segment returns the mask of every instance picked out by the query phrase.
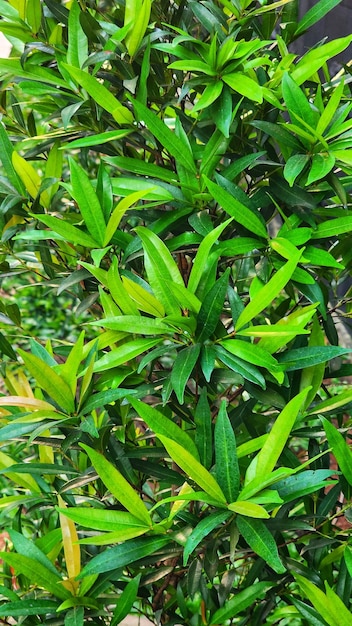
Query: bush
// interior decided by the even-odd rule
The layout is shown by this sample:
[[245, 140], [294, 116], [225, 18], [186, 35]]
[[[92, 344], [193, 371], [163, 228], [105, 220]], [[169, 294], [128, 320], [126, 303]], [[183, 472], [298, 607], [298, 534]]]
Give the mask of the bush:
[[296, 2], [255, 3], [250, 0], [82, 2], [30, 1], [1, 3], [0, 29], [14, 45], [11, 58], [0, 61], [2, 122], [0, 129], [1, 161], [2, 276], [15, 285], [19, 266], [46, 295], [56, 289], [55, 307], [62, 308], [62, 294], [85, 314], [85, 323], [73, 318], [63, 336], [60, 310], [50, 333], [45, 306], [29, 343], [23, 343], [25, 330], [12, 333], [9, 324], [21, 328], [18, 298], [1, 304], [3, 393], [1, 399], [2, 528], [8, 533], [8, 549], [4, 550], [0, 614], [8, 623], [77, 626], [87, 623], [117, 625], [132, 610], [156, 623], [214, 626], [218, 624], [347, 626], [351, 621], [352, 560], [349, 503], [352, 480], [351, 451], [347, 440], [352, 390], [329, 389], [329, 379], [350, 376], [349, 350], [338, 344], [337, 321], [349, 312], [348, 277], [352, 261], [350, 245], [351, 135], [349, 69], [330, 77], [329, 60], [349, 46], [352, 36], [319, 44], [299, 59], [289, 45], [338, 3], [333, 0], [321, 0], [298, 22]]

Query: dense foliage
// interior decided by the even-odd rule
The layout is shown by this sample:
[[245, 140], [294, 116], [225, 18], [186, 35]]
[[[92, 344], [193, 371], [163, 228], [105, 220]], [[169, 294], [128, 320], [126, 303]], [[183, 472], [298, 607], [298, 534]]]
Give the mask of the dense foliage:
[[[292, 53], [294, 41], [336, 5], [339, 0], [321, 0], [299, 21], [297, 1], [257, 2], [250, 0], [132, 0], [110, 1], [0, 0], [0, 29], [13, 45], [11, 58], [1, 60], [0, 195], [2, 300], [0, 304], [2, 393], [0, 399], [1, 527], [8, 539], [3, 554], [0, 615], [5, 624], [81, 626], [86, 623], [117, 625], [131, 610], [147, 616], [156, 624], [215, 625], [347, 626], [351, 624], [352, 554], [349, 505], [352, 482], [352, 457], [348, 437], [352, 391], [339, 382], [352, 371], [337, 331], [341, 316], [350, 316], [348, 275], [351, 270], [352, 123], [349, 67], [331, 77], [328, 61], [349, 46], [352, 36], [320, 43], [301, 58]], [[33, 293], [31, 310], [18, 285]]]

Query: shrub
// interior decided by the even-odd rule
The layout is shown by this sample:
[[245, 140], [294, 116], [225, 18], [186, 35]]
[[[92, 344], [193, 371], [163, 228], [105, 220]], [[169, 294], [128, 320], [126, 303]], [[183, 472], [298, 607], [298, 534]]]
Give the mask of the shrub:
[[350, 375], [352, 367], [342, 359], [351, 351], [338, 344], [338, 316], [348, 314], [349, 293], [342, 291], [351, 266], [351, 135], [349, 69], [330, 77], [329, 60], [349, 46], [352, 36], [319, 44], [300, 58], [290, 51], [290, 44], [338, 3], [333, 0], [321, 0], [298, 22], [296, 2], [255, 3], [250, 0], [79, 2], [1, 1], [0, 29], [14, 45], [12, 57], [0, 62], [2, 121], [0, 128], [2, 175], [1, 179], [2, 275], [14, 285], [19, 265], [43, 290], [56, 289], [55, 306], [62, 307], [61, 293], [78, 303], [86, 321], [62, 335], [56, 321], [48, 338], [48, 319], [41, 319], [28, 345], [8, 331], [8, 323], [21, 328], [17, 300], [1, 303], [3, 395], [0, 399], [1, 417], [2, 528], [8, 533], [8, 549], [2, 553], [3, 569], [1, 616], [14, 624], [118, 624], [133, 610], [158, 624], [271, 624], [347, 626], [351, 621], [352, 554], [349, 539], [349, 503], [352, 475], [348, 430], [352, 390], [330, 392], [329, 379]]

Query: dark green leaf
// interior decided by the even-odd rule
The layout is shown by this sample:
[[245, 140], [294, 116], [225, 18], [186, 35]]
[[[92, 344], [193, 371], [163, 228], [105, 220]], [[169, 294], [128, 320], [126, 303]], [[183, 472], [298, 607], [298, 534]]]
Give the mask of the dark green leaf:
[[202, 540], [213, 530], [220, 527], [231, 515], [231, 512], [227, 511], [218, 511], [208, 516], [199, 522], [187, 539], [184, 550], [183, 559], [183, 566], [187, 565], [189, 557]]
[[340, 469], [349, 484], [352, 485], [352, 451], [341, 433], [325, 418], [321, 418], [325, 432], [327, 436], [328, 442], [336, 459]]
[[276, 543], [272, 535], [265, 525], [265, 523], [258, 519], [249, 518], [241, 516], [237, 516], [236, 521], [238, 529], [252, 550], [267, 562], [272, 569], [279, 574], [283, 574], [286, 570], [279, 557]]
[[320, 363], [326, 362], [334, 358], [350, 353], [351, 349], [342, 348], [335, 346], [312, 346], [310, 347], [306, 347], [290, 350], [283, 353], [278, 357], [279, 363], [284, 367], [286, 371], [291, 371], [300, 370], [306, 367], [310, 367]]
[[195, 345], [189, 346], [183, 349], [178, 353], [171, 372], [171, 384], [181, 405], [184, 401], [184, 394], [186, 386], [198, 359], [200, 353], [201, 345], [196, 343]]
[[230, 421], [227, 414], [225, 401], [222, 401], [215, 425], [215, 431], [214, 435], [215, 439], [216, 478], [229, 504], [237, 500], [240, 486], [240, 473], [237, 456], [236, 438]]
[[249, 607], [254, 605], [255, 601], [263, 598], [266, 593], [271, 587], [273, 583], [261, 581], [251, 585], [247, 588], [241, 591], [236, 593], [234, 597], [227, 601], [224, 606], [215, 612], [211, 619], [210, 625], [218, 625], [226, 623], [226, 621], [231, 619]]
[[216, 328], [221, 315], [228, 284], [230, 269], [228, 268], [222, 276], [216, 282], [204, 298], [202, 305], [197, 317], [196, 337], [198, 342], [201, 343], [208, 339], [212, 335]]
[[207, 390], [205, 386], [201, 391], [195, 412], [195, 442], [198, 450], [200, 462], [203, 464], [206, 469], [210, 469], [212, 462], [213, 449], [212, 418], [207, 396]]
[[115, 570], [117, 567], [122, 568], [138, 561], [143, 558], [152, 554], [157, 555], [158, 551], [170, 542], [170, 538], [165, 536], [161, 537], [156, 536], [154, 537], [147, 537], [132, 539], [124, 542], [112, 548], [106, 550], [91, 559], [83, 569], [78, 578], [81, 579], [92, 574], [96, 574]]
[[138, 574], [136, 577], [129, 581], [121, 595], [119, 596], [115, 610], [113, 614], [111, 622], [111, 626], [115, 626], [121, 622], [129, 613], [137, 597], [141, 574]]
[[13, 617], [22, 616], [55, 614], [59, 605], [53, 601], [42, 599], [31, 599], [27, 598], [20, 601], [1, 603], [1, 615]]

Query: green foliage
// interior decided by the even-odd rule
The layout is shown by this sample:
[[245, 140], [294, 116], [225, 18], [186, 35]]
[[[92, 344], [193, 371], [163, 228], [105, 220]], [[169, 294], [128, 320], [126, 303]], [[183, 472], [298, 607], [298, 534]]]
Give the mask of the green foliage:
[[298, 1], [211, 0], [207, 2], [154, 0], [98, 1], [0, 0], [0, 31], [14, 44], [10, 59], [1, 59], [0, 192], [1, 261], [0, 346], [1, 357], [0, 440], [1, 527], [8, 544], [1, 556], [0, 616], [14, 624], [80, 626], [86, 623], [116, 626], [132, 611], [155, 622], [189, 626], [236, 624], [347, 625], [351, 620], [352, 561], [350, 539], [351, 453], [348, 436], [352, 390], [330, 389], [330, 379], [352, 375], [348, 349], [339, 343], [336, 314], [350, 316], [350, 292], [339, 295], [351, 268], [352, 131], [349, 68], [331, 77], [328, 62], [351, 44], [352, 36], [318, 44], [301, 58], [291, 52], [291, 43], [338, 4], [337, 0], [321, 0], [298, 21]]

